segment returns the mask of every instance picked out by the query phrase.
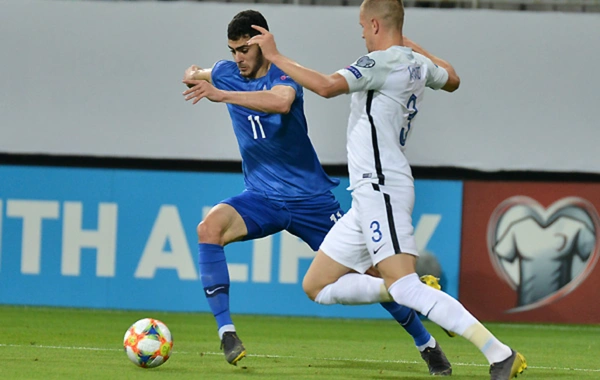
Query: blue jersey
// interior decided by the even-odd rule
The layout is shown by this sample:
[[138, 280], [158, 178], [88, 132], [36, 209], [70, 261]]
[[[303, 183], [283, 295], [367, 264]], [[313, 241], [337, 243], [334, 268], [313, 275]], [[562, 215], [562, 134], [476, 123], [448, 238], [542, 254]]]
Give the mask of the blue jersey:
[[303, 108], [303, 89], [272, 63], [265, 77], [248, 79], [240, 75], [236, 62], [228, 61], [218, 61], [212, 69], [212, 83], [216, 88], [229, 91], [259, 91], [268, 90], [278, 85], [290, 86], [295, 90], [296, 96], [288, 114], [273, 114], [256, 111], [237, 105], [227, 104], [241, 155], [246, 189], [257, 192], [271, 199], [284, 200], [304, 199], [325, 193], [338, 185], [339, 181], [329, 178], [322, 168], [308, 135], [308, 130]]

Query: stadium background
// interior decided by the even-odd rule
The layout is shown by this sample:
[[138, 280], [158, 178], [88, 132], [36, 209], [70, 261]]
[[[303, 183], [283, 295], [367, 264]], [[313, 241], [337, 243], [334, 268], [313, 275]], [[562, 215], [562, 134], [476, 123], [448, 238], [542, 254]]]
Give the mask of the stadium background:
[[[207, 67], [227, 56], [225, 29], [233, 14], [254, 7], [265, 14], [282, 52], [318, 70], [331, 73], [364, 53], [355, 7], [309, 7], [284, 5], [172, 2], [4, 1], [0, 5], [0, 35], [0, 43], [3, 89], [0, 102], [0, 304], [117, 308], [135, 308], [128, 295], [149, 289], [164, 293], [139, 307], [178, 311], [208, 311], [197, 276], [195, 226], [208, 207], [242, 189], [239, 156], [225, 107], [204, 102], [192, 107], [180, 97], [182, 71], [192, 63]], [[597, 213], [600, 164], [596, 151], [600, 139], [596, 107], [600, 82], [592, 63], [599, 61], [600, 20], [599, 13], [521, 12], [487, 10], [407, 8], [406, 34], [454, 64], [463, 81], [461, 90], [451, 96], [430, 92], [406, 153], [415, 167], [417, 198], [414, 219], [419, 247], [439, 260], [444, 288], [484, 320], [600, 323], [600, 306], [585, 302], [598, 288], [599, 227]], [[517, 292], [497, 266], [488, 243], [493, 212], [504, 200], [523, 195], [539, 202], [540, 230], [545, 230], [562, 200], [585, 199], [595, 238], [588, 256], [573, 266], [580, 268], [570, 289], [531, 310], [515, 312]], [[226, 248], [232, 276], [232, 312], [378, 318], [387, 317], [380, 307], [343, 308], [315, 306], [304, 297], [299, 283], [310, 261], [311, 250], [286, 233], [251, 243], [237, 243]], [[322, 100], [307, 92], [306, 107], [311, 137], [328, 172], [345, 180], [345, 130], [349, 99]], [[350, 200], [342, 184], [335, 193], [347, 209]], [[501, 298], [496, 310], [480, 301]]]

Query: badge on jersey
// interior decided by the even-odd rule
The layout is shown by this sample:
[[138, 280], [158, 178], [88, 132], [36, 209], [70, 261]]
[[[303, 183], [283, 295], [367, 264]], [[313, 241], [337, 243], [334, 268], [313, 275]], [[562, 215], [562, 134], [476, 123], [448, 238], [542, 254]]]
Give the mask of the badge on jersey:
[[365, 68], [370, 68], [374, 67], [376, 63], [374, 60], [367, 56], [362, 56], [364, 57], [359, 58], [356, 63], [355, 66]]

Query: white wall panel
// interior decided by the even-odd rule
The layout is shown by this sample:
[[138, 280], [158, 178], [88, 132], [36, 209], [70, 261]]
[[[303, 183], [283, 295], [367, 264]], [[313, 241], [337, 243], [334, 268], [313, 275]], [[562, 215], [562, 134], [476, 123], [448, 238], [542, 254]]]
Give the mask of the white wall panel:
[[[219, 59], [227, 59], [226, 26], [236, 12], [252, 7], [265, 13], [282, 52], [308, 66], [329, 73], [352, 62], [365, 51], [358, 22], [358, 7], [309, 7], [181, 2], [119, 2], [4, 0], [0, 4], [0, 152], [91, 155], [98, 156], [240, 160], [225, 106], [204, 101], [194, 106], [183, 101], [181, 79], [184, 69], [192, 63], [209, 66]], [[454, 64], [463, 81], [460, 90], [453, 94], [428, 92], [406, 152], [414, 166], [454, 166], [487, 170], [539, 170], [600, 172], [600, 161], [596, 153], [600, 135], [598, 116], [600, 77], [596, 72], [596, 62], [600, 61], [600, 15], [578, 14], [421, 9], [407, 9], [406, 34]], [[325, 101], [308, 92], [305, 97], [311, 136], [323, 163], [345, 163], [345, 132], [349, 101], [347, 96]]]

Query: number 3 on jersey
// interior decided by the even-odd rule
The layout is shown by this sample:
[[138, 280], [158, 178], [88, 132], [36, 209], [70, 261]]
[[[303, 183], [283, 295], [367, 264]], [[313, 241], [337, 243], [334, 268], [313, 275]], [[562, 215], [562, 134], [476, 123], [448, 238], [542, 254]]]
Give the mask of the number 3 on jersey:
[[407, 108], [409, 112], [408, 119], [408, 124], [406, 129], [403, 127], [400, 132], [400, 145], [403, 146], [405, 145], [409, 132], [411, 128], [411, 122], [413, 118], [417, 115], [418, 111], [416, 107], [416, 103], [417, 99], [416, 95], [412, 94], [407, 103]]
[[249, 114], [248, 119], [250, 121], [253, 132], [253, 135], [254, 139], [258, 139], [258, 137], [256, 125], [258, 125], [258, 126], [260, 130], [261, 136], [263, 139], [266, 138], [263, 127], [260, 121], [260, 117], [256, 115], [254, 116]]

